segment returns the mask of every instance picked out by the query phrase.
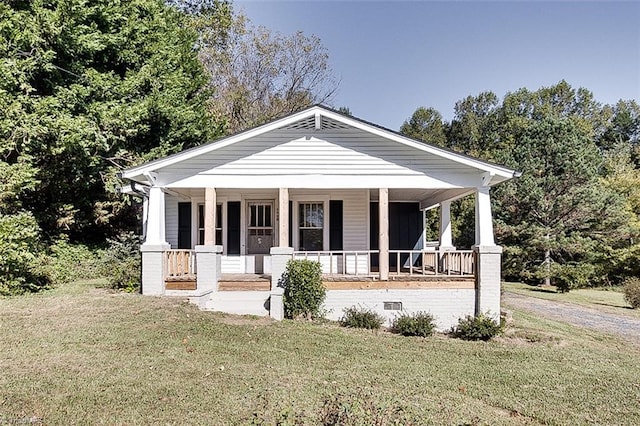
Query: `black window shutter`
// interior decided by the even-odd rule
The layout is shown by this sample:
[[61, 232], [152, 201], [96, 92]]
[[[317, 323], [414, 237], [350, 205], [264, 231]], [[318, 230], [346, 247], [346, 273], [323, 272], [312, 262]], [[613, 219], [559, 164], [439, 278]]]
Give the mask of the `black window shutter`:
[[192, 249], [191, 238], [192, 229], [191, 222], [191, 202], [178, 202], [178, 249]]
[[296, 214], [293, 210], [293, 202], [289, 200], [289, 214], [288, 218], [289, 236], [289, 247], [293, 247], [293, 214]]
[[330, 240], [329, 242], [330, 250], [343, 250], [343, 200], [330, 200], [329, 216]]
[[241, 228], [240, 213], [240, 202], [233, 201], [227, 203], [227, 245], [226, 250], [227, 254], [240, 255], [240, 232]]

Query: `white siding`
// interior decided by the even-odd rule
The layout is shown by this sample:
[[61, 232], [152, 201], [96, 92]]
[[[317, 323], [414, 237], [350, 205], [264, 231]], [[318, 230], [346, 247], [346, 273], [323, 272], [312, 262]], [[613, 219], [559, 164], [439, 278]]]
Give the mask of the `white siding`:
[[178, 204], [179, 200], [175, 197], [165, 193], [165, 236], [166, 240], [174, 249], [178, 247]]
[[459, 318], [469, 315], [473, 315], [475, 310], [475, 289], [408, 289], [406, 290], [328, 290], [324, 305], [324, 308], [328, 311], [327, 318], [334, 320], [338, 320], [342, 317], [344, 309], [354, 306], [373, 310], [387, 318], [387, 327], [400, 311], [384, 310], [384, 302], [402, 302], [403, 311], [410, 313], [420, 311], [428, 312], [434, 315], [438, 330], [444, 331], [456, 325]]
[[478, 169], [393, 141], [357, 129], [328, 129], [319, 131], [274, 131], [218, 149], [164, 168], [161, 173], [162, 183], [168, 185], [197, 175], [211, 179], [217, 177], [222, 184], [216, 187], [232, 187], [234, 180], [228, 177], [253, 176], [257, 175], [272, 179], [278, 176], [350, 176], [356, 181], [361, 177], [398, 177], [411, 178], [422, 177], [422, 184], [429, 184], [435, 187], [446, 187], [475, 186], [480, 174]]
[[343, 200], [343, 247], [345, 251], [354, 250], [367, 250], [369, 246], [368, 235], [369, 223], [368, 219], [369, 213], [369, 199], [368, 190], [360, 191], [354, 190], [352, 191], [335, 191], [331, 193], [331, 200]]

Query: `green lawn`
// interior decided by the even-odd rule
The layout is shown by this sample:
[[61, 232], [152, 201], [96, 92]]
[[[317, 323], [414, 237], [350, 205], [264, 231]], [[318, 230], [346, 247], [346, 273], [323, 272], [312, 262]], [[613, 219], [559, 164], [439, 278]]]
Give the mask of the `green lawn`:
[[634, 310], [624, 299], [623, 293], [618, 289], [580, 289], [572, 290], [567, 293], [560, 293], [555, 290], [555, 287], [542, 287], [532, 286], [520, 283], [503, 283], [503, 290], [510, 292], [535, 297], [543, 299], [576, 304], [586, 306], [606, 312], [629, 316], [636, 318], [640, 318], [640, 310]]
[[334, 405], [368, 423], [375, 417], [413, 420], [413, 424], [593, 424], [640, 425], [640, 348], [621, 340], [515, 311], [506, 336], [488, 343], [459, 341], [441, 335], [427, 339], [406, 338], [386, 333], [343, 329], [331, 324], [317, 324], [228, 316], [201, 311], [181, 301], [106, 292], [94, 282], [69, 286], [39, 295], [0, 299], [0, 423], [79, 424], [248, 424], [253, 420], [273, 425], [277, 419], [297, 417], [303, 424], [318, 424], [324, 400], [334, 401]]

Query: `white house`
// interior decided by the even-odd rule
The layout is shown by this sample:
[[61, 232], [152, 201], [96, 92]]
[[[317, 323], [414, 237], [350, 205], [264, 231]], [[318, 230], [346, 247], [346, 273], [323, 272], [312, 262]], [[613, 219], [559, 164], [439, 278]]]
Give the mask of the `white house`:
[[[500, 314], [500, 248], [494, 244], [489, 188], [518, 175], [516, 171], [405, 137], [397, 133], [322, 106], [314, 106], [256, 128], [124, 171], [122, 177], [131, 183], [122, 191], [143, 196], [145, 241], [142, 247], [142, 294], [151, 295], [187, 296], [202, 308], [233, 313], [267, 315], [282, 319], [282, 289], [277, 285], [289, 258], [308, 258], [321, 261], [327, 293], [325, 305], [330, 318], [339, 318], [346, 307], [361, 305], [392, 318], [400, 312], [429, 311], [435, 316], [441, 329], [448, 328], [464, 315], [485, 312]], [[450, 223], [450, 202], [473, 193], [476, 197], [475, 245], [473, 250], [456, 250], [452, 242]], [[424, 210], [440, 208], [440, 240], [434, 244], [424, 241]]]

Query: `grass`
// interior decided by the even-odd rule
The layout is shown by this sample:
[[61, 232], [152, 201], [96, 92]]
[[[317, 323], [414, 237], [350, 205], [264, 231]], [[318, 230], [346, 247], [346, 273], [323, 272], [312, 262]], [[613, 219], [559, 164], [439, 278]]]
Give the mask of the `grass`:
[[0, 299], [0, 423], [87, 424], [276, 424], [279, 420], [296, 418], [304, 424], [317, 424], [325, 401], [334, 401], [328, 407], [357, 415], [367, 410], [387, 420], [397, 415], [416, 424], [498, 425], [503, 424], [640, 424], [640, 348], [613, 337], [540, 318], [516, 310], [505, 336], [487, 343], [462, 341], [439, 335], [425, 339], [403, 337], [386, 333], [341, 328], [335, 325], [236, 317], [201, 311], [179, 300], [115, 293], [95, 288], [99, 281], [71, 285], [39, 295]]
[[621, 290], [609, 288], [601, 289], [596, 288], [586, 289], [576, 289], [566, 293], [561, 293], [556, 291], [555, 287], [544, 287], [532, 286], [520, 283], [503, 283], [503, 289], [509, 292], [520, 294], [547, 300], [577, 304], [606, 312], [629, 316], [635, 318], [640, 318], [640, 310], [634, 310], [624, 299], [624, 295]]

